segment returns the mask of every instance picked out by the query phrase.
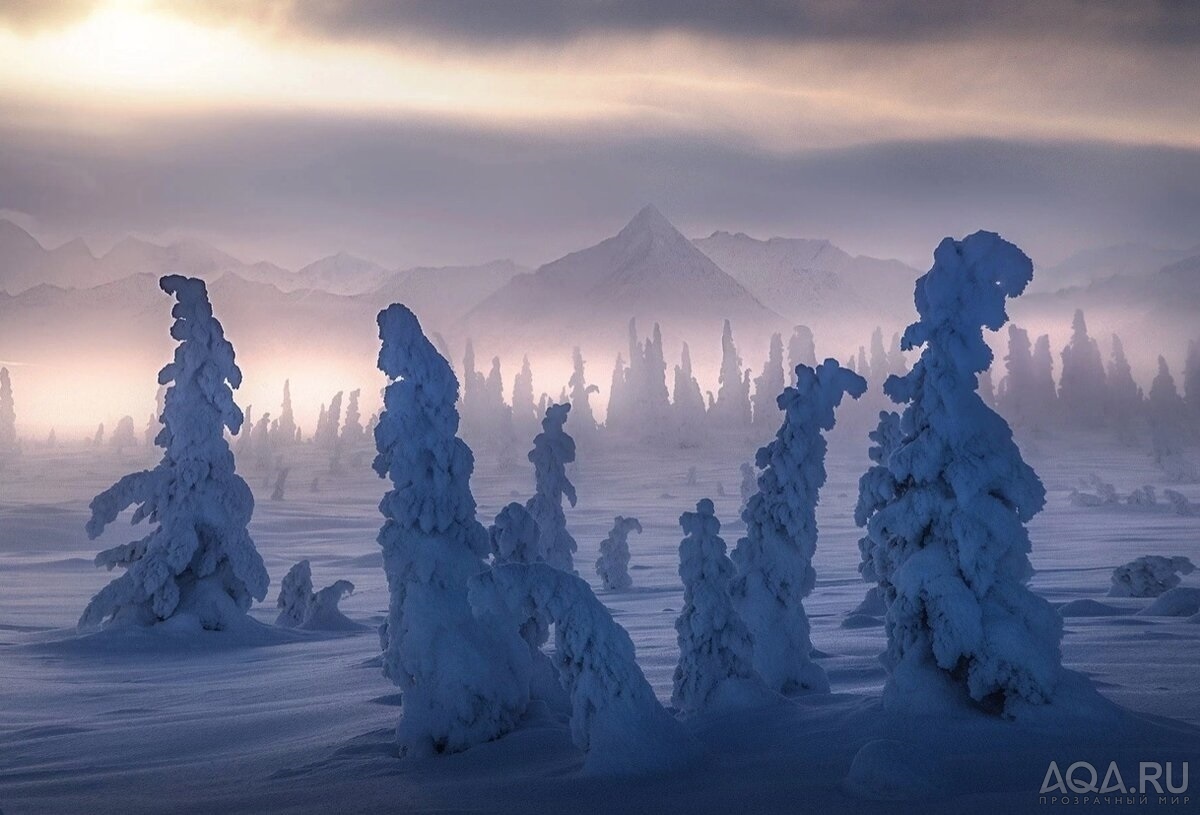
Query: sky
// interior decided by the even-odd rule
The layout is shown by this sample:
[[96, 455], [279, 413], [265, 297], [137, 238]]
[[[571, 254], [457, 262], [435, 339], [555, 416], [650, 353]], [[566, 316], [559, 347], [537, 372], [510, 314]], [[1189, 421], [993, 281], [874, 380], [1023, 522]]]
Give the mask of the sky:
[[122, 236], [203, 238], [248, 260], [267, 259], [293, 268], [342, 249], [390, 266], [472, 263], [505, 256], [533, 266], [612, 234], [643, 205], [652, 202], [689, 235], [722, 229], [753, 234], [828, 238], [853, 252], [894, 257], [924, 268], [939, 238], [991, 228], [1016, 241], [1043, 265], [1082, 249], [1133, 240], [1176, 249], [1200, 245], [1200, 4], [1186, 0], [872, 0], [509, 0], [0, 0], [0, 212], [51, 244], [81, 235], [100, 251]]

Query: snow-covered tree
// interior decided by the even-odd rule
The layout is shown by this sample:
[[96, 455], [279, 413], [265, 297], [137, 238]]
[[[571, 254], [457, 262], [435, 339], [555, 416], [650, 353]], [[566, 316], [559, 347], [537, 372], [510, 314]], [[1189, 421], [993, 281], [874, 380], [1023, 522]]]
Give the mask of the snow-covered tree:
[[276, 606], [279, 610], [275, 624], [282, 627], [295, 628], [300, 626], [304, 619], [314, 593], [311, 572], [311, 566], [309, 560], [301, 560], [290, 569], [282, 580]]
[[788, 371], [794, 372], [798, 365], [806, 365], [810, 367], [815, 367], [817, 363], [813, 333], [807, 325], [796, 325], [789, 340], [788, 351]]
[[318, 443], [327, 448], [333, 449], [339, 446], [343, 395], [343, 391], [338, 391], [332, 398], [326, 412], [324, 429]]
[[732, 552], [739, 572], [731, 588], [733, 602], [755, 638], [754, 665], [770, 689], [787, 693], [828, 690], [828, 681], [822, 669], [811, 660], [810, 628], [802, 601], [813, 589], [816, 576], [811, 564], [817, 541], [816, 509], [819, 491], [826, 481], [825, 458], [827, 445], [822, 433], [835, 425], [835, 410], [846, 394], [858, 399], [866, 390], [866, 380], [829, 359], [815, 369], [800, 365], [796, 372], [796, 384], [785, 389], [778, 397], [778, 406], [786, 414], [774, 441], [757, 451], [758, 489], [741, 513], [748, 530]]
[[[1028, 590], [1030, 541], [1024, 526], [1045, 504], [1045, 491], [1036, 474], [1022, 459], [1006, 421], [986, 407], [976, 391], [978, 373], [989, 366], [993, 357], [981, 330], [997, 331], [1006, 323], [1005, 299], [1019, 295], [1032, 278], [1033, 266], [1023, 252], [994, 233], [978, 232], [959, 242], [948, 238], [936, 248], [933, 268], [917, 281], [915, 300], [920, 319], [907, 328], [903, 341], [906, 348], [924, 347], [919, 361], [905, 377], [888, 379], [884, 390], [894, 401], [906, 404], [899, 426], [901, 439], [878, 438], [878, 446], [892, 451], [879, 461], [891, 474], [869, 505], [865, 559], [877, 576], [888, 607], [885, 706], [926, 709], [966, 695], [987, 709], [1014, 715], [1022, 704], [1051, 701], [1061, 672], [1061, 620], [1050, 604]], [[895, 432], [891, 419], [881, 437]]]
[[1072, 335], [1069, 343], [1062, 351], [1062, 369], [1059, 390], [1059, 399], [1066, 416], [1073, 424], [1080, 423], [1090, 426], [1096, 426], [1102, 423], [1106, 404], [1106, 378], [1100, 350], [1097, 342], [1089, 336], [1083, 310], [1076, 310], [1073, 319]]
[[1028, 425], [1034, 423], [1038, 416], [1035, 395], [1036, 387], [1031, 343], [1027, 331], [1013, 323], [1008, 326], [1008, 349], [1005, 358], [1006, 373], [997, 396], [998, 406], [1009, 419], [1016, 424]]
[[689, 347], [685, 341], [682, 347], [680, 365], [674, 368], [673, 409], [678, 440], [681, 446], [688, 447], [697, 446], [702, 438], [705, 415], [704, 399], [698, 382], [694, 377]]
[[352, 447], [357, 445], [365, 438], [365, 432], [361, 422], [360, 401], [361, 389], [355, 389], [350, 392], [344, 423], [340, 434], [341, 440], [344, 446]]
[[[872, 443], [868, 450], [868, 456], [872, 464], [859, 479], [859, 492], [854, 513], [855, 524], [861, 528], [867, 527], [872, 516], [896, 498], [900, 486], [889, 466], [890, 457], [900, 446], [903, 437], [900, 424], [900, 415], [892, 411], [879, 411], [877, 428], [869, 433], [868, 437]], [[891, 560], [893, 552], [885, 547], [878, 546], [869, 534], [859, 539], [860, 560], [858, 570], [866, 582], [876, 584], [890, 582], [889, 576], [895, 571], [895, 565]], [[886, 603], [886, 592], [876, 592], [883, 595]]]
[[511, 630], [532, 617], [543, 616], [554, 624], [556, 663], [570, 698], [572, 742], [585, 753], [584, 772], [593, 775], [630, 775], [673, 770], [693, 760], [697, 754], [680, 724], [662, 707], [637, 663], [633, 642], [583, 580], [543, 563], [499, 565], [472, 578], [469, 597], [477, 618], [484, 620], [506, 620]]
[[869, 373], [862, 373], [869, 382], [882, 382], [890, 372], [888, 354], [883, 342], [882, 328], [876, 327], [871, 338], [870, 357], [869, 364], [870, 368]]
[[531, 563], [541, 561], [540, 531], [536, 521], [523, 505], [515, 501], [505, 506], [497, 515], [493, 524], [488, 530], [491, 553], [496, 564], [513, 563]]
[[511, 404], [513, 413], [514, 433], [521, 439], [531, 438], [536, 434], [539, 420], [534, 394], [532, 373], [529, 359], [526, 354], [522, 360], [522, 366], [520, 371], [514, 379]]
[[1053, 361], [1048, 334], [1041, 334], [1035, 341], [1032, 355], [1033, 389], [1032, 408], [1037, 421], [1044, 424], [1052, 421], [1057, 417], [1060, 406], [1053, 370]]
[[1185, 427], [1186, 407], [1176, 388], [1176, 384], [1164, 357], [1158, 356], [1158, 371], [1152, 383], [1147, 402], [1147, 413], [1149, 421], [1153, 457], [1155, 462], [1171, 479], [1179, 481], [1194, 481], [1198, 476], [1195, 465], [1185, 457]]
[[345, 630], [362, 628], [343, 615], [338, 607], [340, 601], [354, 592], [354, 585], [350, 581], [340, 580], [314, 593], [309, 561], [303, 560], [293, 566], [282, 582], [277, 604], [280, 611], [276, 621], [277, 626], [307, 630]]
[[712, 501], [706, 498], [697, 503], [696, 512], [683, 512], [679, 521], [685, 535], [679, 547], [679, 573], [684, 585], [683, 607], [675, 623], [679, 656], [673, 679], [672, 704], [684, 714], [700, 712], [724, 701], [726, 696], [743, 692], [747, 685], [761, 687], [762, 681], [754, 667], [754, 646], [749, 630], [734, 608], [730, 595], [730, 585], [736, 570], [726, 553], [726, 545], [720, 534], [721, 525], [715, 514]]
[[[622, 355], [618, 352], [610, 382], [609, 400], [605, 418], [605, 426], [606, 430], [622, 433], [635, 423], [636, 418], [633, 414], [632, 400], [628, 378], [629, 372]], [[539, 404], [539, 410], [543, 415], [545, 408]]]
[[619, 591], [628, 590], [632, 585], [632, 580], [628, 572], [628, 566], [631, 558], [628, 543], [628, 537], [631, 532], [642, 533], [642, 527], [637, 518], [616, 516], [612, 528], [605, 539], [601, 543], [599, 549], [600, 554], [595, 564], [596, 571], [605, 589]]
[[756, 427], [774, 427], [778, 419], [778, 410], [776, 400], [785, 387], [785, 378], [783, 364], [783, 348], [781, 335], [777, 333], [771, 336], [768, 355], [761, 374], [754, 380], [755, 388], [753, 398], [753, 422]]
[[295, 422], [290, 387], [290, 380], [285, 380], [280, 415], [278, 421], [277, 445], [286, 446], [292, 444], [296, 439], [298, 429]]
[[1125, 354], [1122, 341], [1117, 335], [1112, 334], [1112, 351], [1107, 370], [1107, 411], [1111, 422], [1117, 430], [1119, 436], [1130, 441], [1134, 434], [1133, 426], [1135, 418], [1141, 411], [1143, 400], [1142, 390], [1133, 379], [1131, 368]]
[[591, 436], [597, 428], [597, 423], [590, 402], [590, 394], [600, 392], [597, 386], [587, 384], [585, 374], [585, 363], [580, 349], [577, 345], [573, 350], [573, 371], [569, 380], [570, 392], [570, 402], [573, 413], [572, 424], [578, 436], [581, 431], [584, 436]]
[[1191, 340], [1189, 344], [1183, 375], [1183, 398], [1194, 423], [1200, 421], [1200, 340]]
[[715, 401], [709, 413], [710, 418], [720, 425], [728, 427], [742, 427], [750, 425], [752, 417], [749, 390], [743, 371], [741, 358], [734, 343], [730, 320], [724, 320], [722, 337], [722, 360], [718, 378], [719, 386]]
[[96, 558], [96, 565], [125, 568], [125, 573], [107, 585], [89, 602], [78, 623], [84, 628], [110, 623], [146, 625], [187, 614], [203, 629], [224, 629], [242, 620], [252, 601], [264, 599], [269, 583], [267, 572], [248, 532], [254, 501], [249, 487], [235, 472], [234, 459], [222, 432], [238, 433], [244, 416], [233, 401], [232, 389], [240, 386], [242, 375], [220, 323], [214, 317], [203, 280], [168, 275], [160, 280], [161, 289], [176, 298], [171, 336], [179, 342], [172, 361], [159, 372], [159, 384], [169, 384], [162, 415], [164, 426], [155, 441], [165, 452], [156, 468], [127, 475], [92, 501], [87, 533], [93, 540], [130, 505], [138, 505], [132, 518], [135, 523], [147, 518], [158, 527], [139, 540], [103, 551]]
[[1111, 578], [1112, 585], [1107, 595], [1114, 597], [1156, 597], [1181, 584], [1181, 574], [1190, 574], [1195, 570], [1195, 566], [1188, 557], [1142, 556], [1115, 569]]
[[390, 378], [375, 436], [377, 451], [373, 469], [394, 484], [379, 506], [386, 520], [379, 534], [390, 595], [388, 618], [382, 632], [384, 673], [403, 693], [403, 714], [396, 733], [403, 756], [459, 751], [497, 737], [513, 728], [527, 705], [529, 686], [529, 651], [516, 632], [489, 625], [473, 616], [467, 599], [467, 579], [487, 569], [488, 535], [476, 518], [476, 504], [469, 487], [474, 455], [458, 436], [458, 383], [450, 366], [421, 331], [417, 318], [405, 306], [395, 303], [378, 314], [381, 349], [378, 366]]
[[126, 415], [119, 420], [109, 440], [109, 445], [120, 453], [126, 448], [138, 446], [132, 416]]
[[286, 466], [278, 470], [271, 498], [272, 501], [280, 502], [284, 500], [287, 480], [290, 470]]
[[9, 371], [6, 367], [0, 367], [0, 462], [13, 456], [17, 450], [17, 438], [15, 424], [15, 410], [13, 393]]
[[539, 527], [542, 558], [551, 566], [574, 574], [573, 557], [578, 545], [567, 530], [562, 504], [564, 496], [574, 508], [577, 500], [575, 488], [566, 474], [566, 464], [575, 461], [575, 441], [564, 430], [571, 404], [557, 404], [548, 406], [542, 424], [543, 431], [536, 436], [528, 457], [535, 470], [535, 494], [525, 505]]

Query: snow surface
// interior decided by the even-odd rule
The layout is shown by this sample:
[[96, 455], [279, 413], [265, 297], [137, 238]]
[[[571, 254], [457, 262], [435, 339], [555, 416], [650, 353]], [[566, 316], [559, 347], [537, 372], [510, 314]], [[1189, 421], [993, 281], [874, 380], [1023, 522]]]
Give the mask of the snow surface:
[[[812, 563], [818, 580], [805, 606], [833, 694], [805, 696], [758, 709], [689, 719], [683, 725], [708, 756], [689, 769], [644, 779], [582, 778], [584, 754], [572, 744], [568, 722], [553, 714], [531, 715], [504, 738], [455, 755], [400, 760], [396, 754], [397, 689], [380, 675], [377, 638], [369, 631], [351, 635], [301, 632], [260, 645], [216, 632], [167, 649], [158, 641], [103, 648], [79, 645], [72, 630], [79, 612], [109, 578], [90, 564], [96, 547], [84, 534], [88, 499], [131, 468], [111, 451], [67, 446], [32, 449], [0, 481], [0, 805], [5, 813], [158, 813], [168, 799], [176, 813], [375, 812], [603, 813], [855, 812], [933, 814], [1041, 812], [1037, 794], [1050, 760], [1118, 761], [1127, 779], [1141, 760], [1187, 760], [1200, 767], [1199, 627], [1179, 617], [1135, 616], [1151, 600], [1105, 597], [1112, 569], [1146, 553], [1167, 552], [1200, 559], [1200, 519], [1174, 514], [1167, 505], [1083, 510], [1066, 499], [1080, 479], [1097, 472], [1124, 494], [1145, 484], [1169, 485], [1144, 450], [1119, 447], [1106, 434], [1019, 435], [1022, 452], [1047, 487], [1047, 508], [1030, 523], [1034, 591], [1056, 605], [1090, 599], [1121, 610], [1121, 615], [1065, 619], [1064, 666], [1091, 676], [1103, 695], [1131, 711], [1116, 721], [1015, 723], [979, 716], [918, 722], [881, 710], [883, 627], [843, 629], [840, 622], [864, 597], [853, 512], [867, 441], [838, 428], [833, 431], [818, 519], [821, 535]], [[678, 654], [673, 624], [682, 607], [678, 516], [721, 482], [736, 484], [749, 451], [743, 440], [713, 438], [705, 446], [670, 455], [630, 448], [581, 452], [578, 507], [565, 510], [583, 562], [592, 562], [616, 512], [639, 516], [645, 531], [638, 541], [634, 591], [604, 595], [604, 603], [633, 640], [639, 665], [660, 701], [669, 702]], [[296, 485], [320, 478], [321, 492], [258, 505], [249, 529], [272, 577], [271, 600], [290, 565], [307, 558], [317, 574], [351, 580], [357, 588], [341, 605], [348, 618], [373, 627], [387, 616], [388, 593], [376, 539], [383, 482], [362, 466], [331, 478], [326, 453], [303, 444], [287, 454]], [[890, 740], [919, 749], [936, 783], [909, 801], [879, 801], [885, 780], [850, 768], [867, 743]], [[471, 480], [484, 523], [529, 489], [528, 472], [504, 473], [481, 463]], [[712, 498], [730, 541], [742, 534], [737, 490]], [[268, 625], [278, 613], [272, 602], [252, 606], [250, 616]], [[121, 542], [130, 532], [116, 522], [101, 541]], [[1177, 487], [1200, 504], [1200, 485]], [[693, 465], [699, 487], [684, 484]], [[1182, 585], [1200, 586], [1194, 572]]]

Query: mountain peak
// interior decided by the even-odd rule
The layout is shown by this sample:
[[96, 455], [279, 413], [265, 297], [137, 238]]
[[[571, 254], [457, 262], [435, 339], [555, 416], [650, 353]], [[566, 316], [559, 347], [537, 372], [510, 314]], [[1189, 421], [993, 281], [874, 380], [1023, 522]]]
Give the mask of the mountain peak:
[[652, 204], [646, 204], [621, 231], [622, 234], [645, 233], [674, 236], [679, 235], [678, 229]]

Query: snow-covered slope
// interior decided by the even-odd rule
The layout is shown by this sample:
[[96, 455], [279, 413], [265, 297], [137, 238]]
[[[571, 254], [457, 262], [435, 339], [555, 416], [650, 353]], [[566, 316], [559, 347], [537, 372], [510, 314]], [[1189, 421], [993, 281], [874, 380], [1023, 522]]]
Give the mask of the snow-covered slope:
[[530, 271], [509, 260], [498, 260], [475, 266], [419, 267], [395, 272], [369, 293], [370, 297], [382, 306], [392, 302], [403, 302], [421, 317], [423, 324], [458, 320], [472, 308], [510, 282], [516, 276]]
[[336, 294], [353, 295], [366, 293], [377, 287], [393, 273], [379, 264], [342, 252], [312, 262], [298, 270], [291, 281], [284, 287], [284, 291], [298, 289], [317, 289]]
[[920, 273], [898, 261], [851, 255], [826, 240], [774, 237], [763, 241], [744, 234], [718, 231], [706, 238], [694, 240], [693, 244], [744, 286], [758, 299], [794, 322], [813, 324], [833, 315], [852, 314], [857, 317], [884, 308], [901, 308], [910, 313], [913, 281]]
[[1083, 286], [1117, 276], [1134, 278], [1150, 276], [1165, 267], [1195, 255], [1200, 255], [1200, 245], [1188, 250], [1169, 249], [1138, 243], [1127, 243], [1105, 247], [1085, 250], [1075, 254], [1058, 264], [1038, 269], [1031, 291], [1050, 292], [1070, 287]]
[[641, 210], [618, 234], [584, 250], [574, 252], [545, 265], [530, 274], [518, 275], [467, 315], [472, 330], [482, 334], [516, 325], [525, 334], [549, 336], [595, 328], [619, 330], [630, 317], [661, 322], [684, 333], [694, 326], [710, 327], [726, 318], [750, 329], [782, 324], [780, 315], [763, 305], [746, 288], [695, 247], [652, 205]]

